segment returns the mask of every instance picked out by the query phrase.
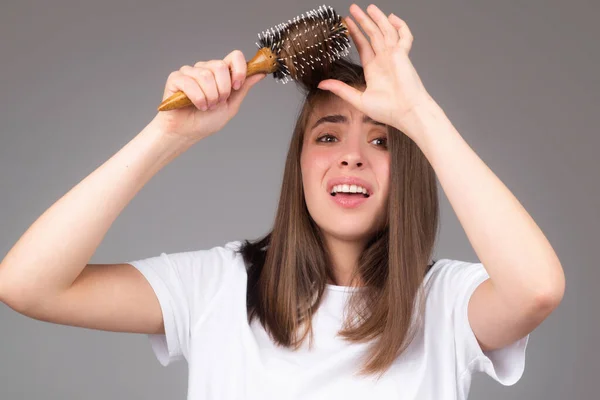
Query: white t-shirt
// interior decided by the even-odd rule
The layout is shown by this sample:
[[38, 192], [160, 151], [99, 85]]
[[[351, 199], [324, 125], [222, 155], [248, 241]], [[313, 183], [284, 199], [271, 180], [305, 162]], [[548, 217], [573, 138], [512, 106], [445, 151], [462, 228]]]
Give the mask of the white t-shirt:
[[481, 370], [505, 386], [514, 385], [523, 374], [529, 335], [499, 350], [483, 353], [470, 327], [467, 315], [468, 300], [477, 286], [489, 277], [482, 264], [445, 259], [438, 260], [425, 276], [424, 284], [431, 281], [427, 294], [423, 327], [409, 346], [379, 380], [354, 376], [362, 364], [359, 360], [369, 344], [352, 344], [335, 335], [341, 327], [345, 302], [352, 288], [328, 285], [322, 302], [313, 320], [314, 340], [312, 350], [308, 351], [308, 340], [297, 352], [274, 344], [256, 317], [249, 325], [246, 314], [246, 269], [241, 255], [235, 253], [242, 241], [233, 241], [211, 249], [167, 254], [131, 262], [147, 279], [157, 295], [163, 313], [165, 335], [148, 335], [153, 350], [160, 363], [165, 366], [176, 360], [185, 359], [188, 363], [188, 400], [250, 400], [411, 399], [467, 399], [473, 373]]

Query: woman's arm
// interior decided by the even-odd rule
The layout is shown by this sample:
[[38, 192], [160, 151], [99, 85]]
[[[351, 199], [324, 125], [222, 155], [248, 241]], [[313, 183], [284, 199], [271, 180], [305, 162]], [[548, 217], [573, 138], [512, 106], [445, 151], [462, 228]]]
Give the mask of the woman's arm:
[[[157, 333], [163, 330], [160, 305], [149, 283], [133, 266], [127, 264], [97, 265], [87, 264], [115, 219], [143, 186], [163, 167], [194, 144], [221, 129], [238, 111], [243, 100], [251, 87], [267, 75], [258, 74], [246, 79], [246, 61], [241, 51], [234, 50], [222, 60], [212, 60], [184, 66], [169, 74], [162, 100], [179, 91], [183, 91], [195, 106], [158, 113], [146, 127], [117, 153], [73, 188], [40, 216], [18, 241], [0, 264], [0, 299], [19, 312], [33, 318], [63, 324], [108, 330]], [[241, 87], [233, 87], [233, 81], [240, 81]]]
[[469, 320], [476, 335], [484, 349], [498, 348], [530, 333], [561, 301], [565, 288], [565, 278], [561, 264], [551, 245], [535, 222], [511, 192], [477, 155], [456, 130], [443, 111], [432, 99], [403, 117], [402, 128], [408, 130], [433, 167], [443, 189], [476, 253], [491, 278], [479, 286], [473, 295], [469, 307]]
[[6, 302], [24, 306], [38, 303], [42, 299], [49, 299], [70, 288], [96, 250], [108, 230], [117, 217], [136, 194], [160, 169], [186, 149], [182, 141], [174, 136], [166, 136], [152, 122], [120, 150], [62, 197], [39, 217], [27, 230], [8, 253], [0, 265], [0, 297]]

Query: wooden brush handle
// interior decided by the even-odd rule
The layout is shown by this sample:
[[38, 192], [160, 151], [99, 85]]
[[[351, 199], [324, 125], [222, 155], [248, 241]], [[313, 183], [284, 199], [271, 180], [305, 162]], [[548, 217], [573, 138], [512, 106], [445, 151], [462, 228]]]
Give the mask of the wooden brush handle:
[[[268, 48], [264, 47], [259, 49], [253, 58], [247, 62], [247, 70], [246, 77], [260, 73], [268, 74], [273, 73], [277, 70], [277, 63], [276, 58], [272, 51]], [[158, 111], [165, 111], [182, 108], [193, 104], [183, 91], [179, 91], [162, 101], [158, 108]]]

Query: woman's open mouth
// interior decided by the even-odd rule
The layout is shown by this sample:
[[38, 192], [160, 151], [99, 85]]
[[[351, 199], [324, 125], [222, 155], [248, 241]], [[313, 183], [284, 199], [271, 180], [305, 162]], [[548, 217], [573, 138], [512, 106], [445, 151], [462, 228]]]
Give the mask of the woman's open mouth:
[[344, 192], [336, 193], [335, 192], [330, 194], [330, 198], [337, 204], [343, 207], [348, 208], [353, 208], [358, 206], [367, 201], [370, 196], [369, 194], [359, 193], [342, 193]]
[[365, 202], [371, 195], [372, 190], [365, 185], [362, 185], [358, 183], [352, 183], [348, 183], [338, 184], [330, 187], [329, 190], [331, 199], [337, 204], [343, 207], [350, 208], [356, 207]]

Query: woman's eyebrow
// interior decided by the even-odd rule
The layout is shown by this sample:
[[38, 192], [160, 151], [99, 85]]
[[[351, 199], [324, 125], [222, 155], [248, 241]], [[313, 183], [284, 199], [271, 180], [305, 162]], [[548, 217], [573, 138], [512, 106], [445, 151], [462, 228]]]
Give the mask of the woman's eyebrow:
[[[312, 130], [319, 125], [327, 122], [334, 123], [348, 123], [348, 120], [346, 116], [338, 114], [333, 114], [331, 115], [327, 115], [319, 119], [314, 123], [310, 129]], [[369, 117], [365, 115], [362, 121], [364, 123], [368, 123], [379, 126], [387, 126], [386, 124], [376, 121]]]

